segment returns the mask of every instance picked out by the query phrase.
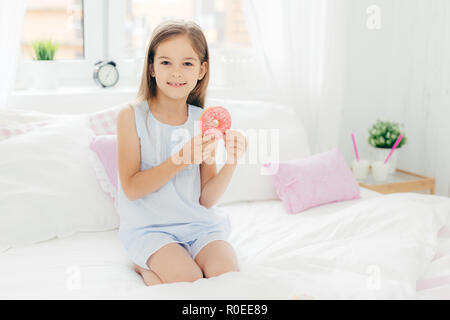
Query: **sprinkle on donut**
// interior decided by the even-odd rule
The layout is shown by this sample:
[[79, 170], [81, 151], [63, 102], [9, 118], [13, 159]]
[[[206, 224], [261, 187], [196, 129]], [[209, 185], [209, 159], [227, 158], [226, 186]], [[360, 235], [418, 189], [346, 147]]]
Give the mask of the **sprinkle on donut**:
[[200, 126], [201, 132], [205, 135], [214, 135], [216, 139], [222, 139], [225, 134], [226, 130], [230, 129], [231, 125], [231, 117], [227, 109], [223, 107], [219, 106], [209, 107], [203, 111], [200, 117]]

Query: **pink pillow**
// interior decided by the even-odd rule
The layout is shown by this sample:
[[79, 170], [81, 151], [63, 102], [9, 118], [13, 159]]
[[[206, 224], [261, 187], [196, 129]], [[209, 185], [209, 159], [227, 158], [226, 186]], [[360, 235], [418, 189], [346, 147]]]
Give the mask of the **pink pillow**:
[[94, 136], [89, 148], [97, 155], [93, 159], [93, 164], [97, 177], [102, 188], [114, 201], [116, 204], [117, 187], [118, 183], [117, 170], [117, 135], [100, 135], [98, 136]]
[[[317, 154], [306, 158], [278, 163], [278, 171], [273, 175], [274, 187], [279, 197], [282, 201], [288, 213], [295, 214], [313, 207], [333, 202], [360, 198], [360, 189], [358, 183], [340, 151], [336, 147], [330, 151]], [[270, 163], [263, 165], [268, 168], [274, 165]]]
[[89, 115], [89, 119], [90, 127], [96, 135], [105, 135], [116, 134], [116, 126], [117, 116], [119, 112], [123, 107], [123, 105], [118, 105], [120, 106], [115, 106], [106, 110], [95, 113]]

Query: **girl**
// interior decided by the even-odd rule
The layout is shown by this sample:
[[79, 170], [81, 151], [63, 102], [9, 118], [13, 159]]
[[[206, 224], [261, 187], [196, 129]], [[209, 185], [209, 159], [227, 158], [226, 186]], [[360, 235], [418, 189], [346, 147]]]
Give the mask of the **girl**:
[[[121, 110], [118, 115], [117, 124], [119, 185], [118, 192], [118, 208], [120, 216], [120, 238], [129, 256], [134, 263], [134, 270], [141, 275], [146, 285], [187, 281], [191, 282], [203, 277], [207, 278], [238, 270], [236, 254], [227, 240], [230, 233], [230, 223], [228, 217], [214, 205], [226, 189], [239, 160], [247, 150], [247, 141], [243, 135], [233, 130], [228, 130], [224, 138], [227, 160], [220, 172], [216, 173], [215, 150], [217, 143], [213, 136], [193, 135], [204, 107], [206, 91], [209, 79], [209, 52], [206, 40], [199, 26], [192, 22], [178, 21], [169, 21], [158, 26], [154, 31], [148, 47], [137, 102]], [[181, 132], [188, 133], [190, 138], [174, 143], [173, 138]], [[175, 144], [182, 146], [175, 153]]]

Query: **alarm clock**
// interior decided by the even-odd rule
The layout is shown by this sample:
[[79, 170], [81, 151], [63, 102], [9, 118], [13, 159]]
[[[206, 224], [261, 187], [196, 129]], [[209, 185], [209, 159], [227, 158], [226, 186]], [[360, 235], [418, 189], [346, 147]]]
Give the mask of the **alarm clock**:
[[100, 86], [104, 88], [111, 87], [117, 84], [119, 77], [119, 73], [115, 62], [111, 61], [108, 62], [100, 61], [95, 64], [95, 67], [93, 77], [96, 83]]

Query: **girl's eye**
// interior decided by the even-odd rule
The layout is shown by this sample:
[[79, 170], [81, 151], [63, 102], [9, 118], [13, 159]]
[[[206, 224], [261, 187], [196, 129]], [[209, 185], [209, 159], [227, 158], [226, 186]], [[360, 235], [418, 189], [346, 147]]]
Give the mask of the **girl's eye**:
[[[170, 63], [171, 62], [165, 61], [161, 62], [162, 65], [166, 65]], [[193, 66], [193, 64], [189, 62], [184, 63], [189, 66]]]

